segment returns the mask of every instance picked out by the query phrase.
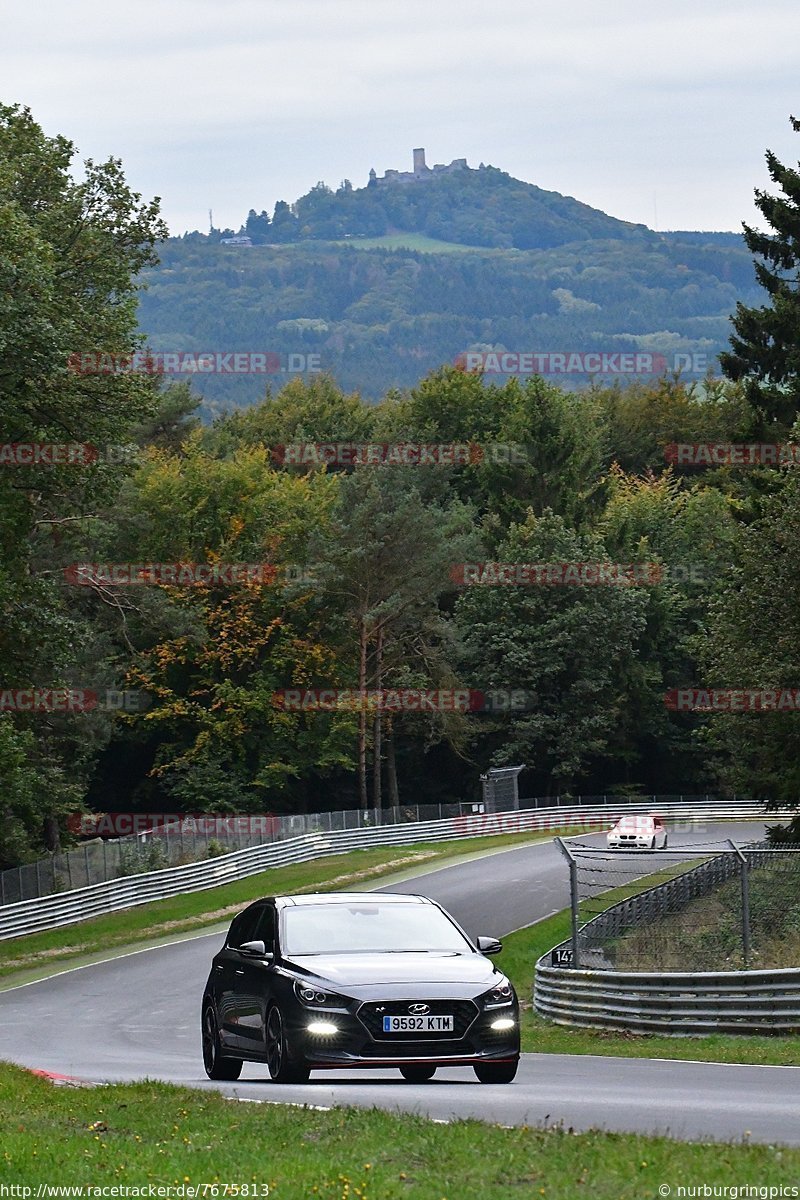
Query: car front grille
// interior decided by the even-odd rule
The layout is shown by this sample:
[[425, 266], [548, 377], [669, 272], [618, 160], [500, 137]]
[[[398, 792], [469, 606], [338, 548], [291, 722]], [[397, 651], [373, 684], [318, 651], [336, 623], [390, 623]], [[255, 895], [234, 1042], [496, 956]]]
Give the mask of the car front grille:
[[475, 1045], [468, 1039], [454, 1046], [454, 1038], [449, 1041], [442, 1040], [442, 1034], [437, 1041], [418, 1041], [410, 1045], [408, 1041], [403, 1042], [400, 1035], [393, 1035], [401, 1040], [397, 1043], [384, 1040], [367, 1043], [361, 1051], [361, 1058], [408, 1058], [417, 1050], [422, 1057], [434, 1057], [440, 1055], [450, 1055], [467, 1056], [475, 1053]]
[[362, 1003], [357, 1015], [373, 1039], [380, 1041], [382, 1046], [406, 1042], [453, 1041], [463, 1038], [478, 1013], [478, 1006], [471, 1000], [453, 1000], [443, 999], [424, 1001], [428, 1004], [430, 1016], [453, 1015], [454, 1030], [450, 1033], [437, 1032], [428, 1034], [415, 1031], [387, 1034], [383, 1032], [383, 1016], [409, 1016], [409, 1006], [422, 1001], [405, 999], [407, 1000]]

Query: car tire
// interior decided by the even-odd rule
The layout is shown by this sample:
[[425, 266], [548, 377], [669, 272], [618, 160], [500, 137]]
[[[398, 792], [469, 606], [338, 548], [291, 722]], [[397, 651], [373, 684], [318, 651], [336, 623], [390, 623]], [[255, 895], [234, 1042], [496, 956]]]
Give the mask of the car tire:
[[202, 1022], [202, 1040], [204, 1069], [210, 1079], [220, 1081], [233, 1081], [239, 1078], [243, 1064], [242, 1060], [223, 1055], [219, 1035], [218, 1022], [213, 1004], [209, 1002], [204, 1006]]
[[411, 1065], [400, 1067], [400, 1073], [407, 1082], [414, 1083], [423, 1083], [429, 1081], [434, 1075], [436, 1071], [436, 1066], [419, 1064], [421, 1065]]
[[668, 835], [665, 834], [662, 849], [666, 849], [668, 845]]
[[487, 1062], [474, 1064], [474, 1071], [479, 1082], [487, 1084], [506, 1084], [512, 1082], [516, 1075], [518, 1067], [518, 1061], [512, 1062]]
[[308, 1082], [310, 1069], [292, 1061], [283, 1018], [280, 1008], [274, 1003], [268, 1010], [266, 1028], [266, 1054], [268, 1071], [273, 1082], [283, 1084]]
[[656, 848], [656, 840], [655, 835], [654, 835], [651, 841], [650, 848], [650, 850], [655, 850]]

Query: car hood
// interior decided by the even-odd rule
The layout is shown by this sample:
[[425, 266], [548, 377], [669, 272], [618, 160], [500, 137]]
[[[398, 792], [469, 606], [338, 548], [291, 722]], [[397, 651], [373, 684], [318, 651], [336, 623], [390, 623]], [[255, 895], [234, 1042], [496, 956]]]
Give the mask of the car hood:
[[302, 972], [328, 980], [339, 987], [405, 983], [454, 983], [490, 987], [500, 978], [500, 973], [483, 955], [451, 953], [387, 953], [340, 954], [293, 956], [288, 964]]

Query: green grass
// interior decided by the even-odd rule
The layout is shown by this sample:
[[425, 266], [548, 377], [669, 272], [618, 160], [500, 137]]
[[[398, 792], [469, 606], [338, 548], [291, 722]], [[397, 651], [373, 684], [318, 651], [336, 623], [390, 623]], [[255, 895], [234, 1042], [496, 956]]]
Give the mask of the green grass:
[[[705, 970], [736, 971], [744, 967], [742, 932], [742, 899], [740, 878], [732, 878], [709, 894], [696, 898], [678, 911], [644, 926], [628, 929], [613, 942], [612, 952], [616, 969], [678, 971], [687, 963], [702, 963]], [[751, 870], [749, 878], [749, 895], [751, 950], [749, 965], [751, 969], [796, 968], [800, 962], [800, 872], [796, 868], [798, 859], [791, 858]]]
[[9, 987], [107, 954], [136, 948], [228, 924], [234, 913], [261, 895], [358, 887], [401, 871], [407, 876], [445, 862], [502, 848], [548, 840], [551, 835], [523, 833], [478, 837], [453, 841], [357, 850], [305, 863], [276, 868], [219, 887], [151, 903], [67, 926], [0, 942], [0, 987]]
[[718, 1034], [698, 1036], [674, 1037], [575, 1028], [554, 1024], [538, 1016], [532, 1009], [532, 988], [533, 966], [541, 955], [570, 936], [570, 914], [564, 911], [503, 939], [503, 952], [494, 960], [513, 982], [524, 1005], [521, 1021], [522, 1049], [529, 1052], [673, 1059], [769, 1065], [800, 1065], [800, 1036], [736, 1035]]
[[354, 237], [335, 239], [309, 239], [286, 243], [273, 243], [256, 247], [252, 249], [270, 252], [301, 249], [323, 251], [327, 248], [344, 246], [360, 249], [409, 250], [434, 254], [447, 253], [502, 253], [501, 249], [485, 246], [476, 246], [450, 242], [414, 232], [400, 231], [393, 233], [372, 237]]
[[574, 1133], [562, 1129], [504, 1128], [467, 1120], [441, 1125], [419, 1116], [398, 1116], [375, 1110], [343, 1109], [320, 1111], [297, 1107], [230, 1102], [217, 1093], [148, 1082], [89, 1089], [56, 1087], [15, 1067], [0, 1064], [0, 1182], [35, 1188], [40, 1184], [115, 1187], [195, 1187], [210, 1200], [225, 1196], [224, 1185], [249, 1185], [246, 1195], [285, 1200], [503, 1200], [513, 1197], [548, 1197], [552, 1200], [638, 1200], [659, 1195], [659, 1185], [668, 1184], [675, 1196], [680, 1185], [779, 1185], [800, 1177], [800, 1150], [747, 1144], [686, 1144], [634, 1134]]
[[491, 247], [474, 246], [450, 242], [429, 237], [423, 234], [411, 232], [398, 232], [370, 238], [349, 238], [335, 244], [352, 246], [357, 249], [405, 249], [431, 253], [454, 253], [491, 251]]

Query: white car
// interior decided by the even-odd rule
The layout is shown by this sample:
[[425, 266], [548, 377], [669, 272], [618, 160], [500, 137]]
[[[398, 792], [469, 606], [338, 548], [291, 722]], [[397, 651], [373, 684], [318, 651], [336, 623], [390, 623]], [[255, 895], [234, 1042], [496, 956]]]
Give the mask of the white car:
[[647, 849], [666, 848], [668, 839], [666, 828], [662, 819], [655, 815], [628, 815], [622, 817], [607, 834], [607, 843], [609, 848], [622, 849], [628, 848], [637, 849]]

